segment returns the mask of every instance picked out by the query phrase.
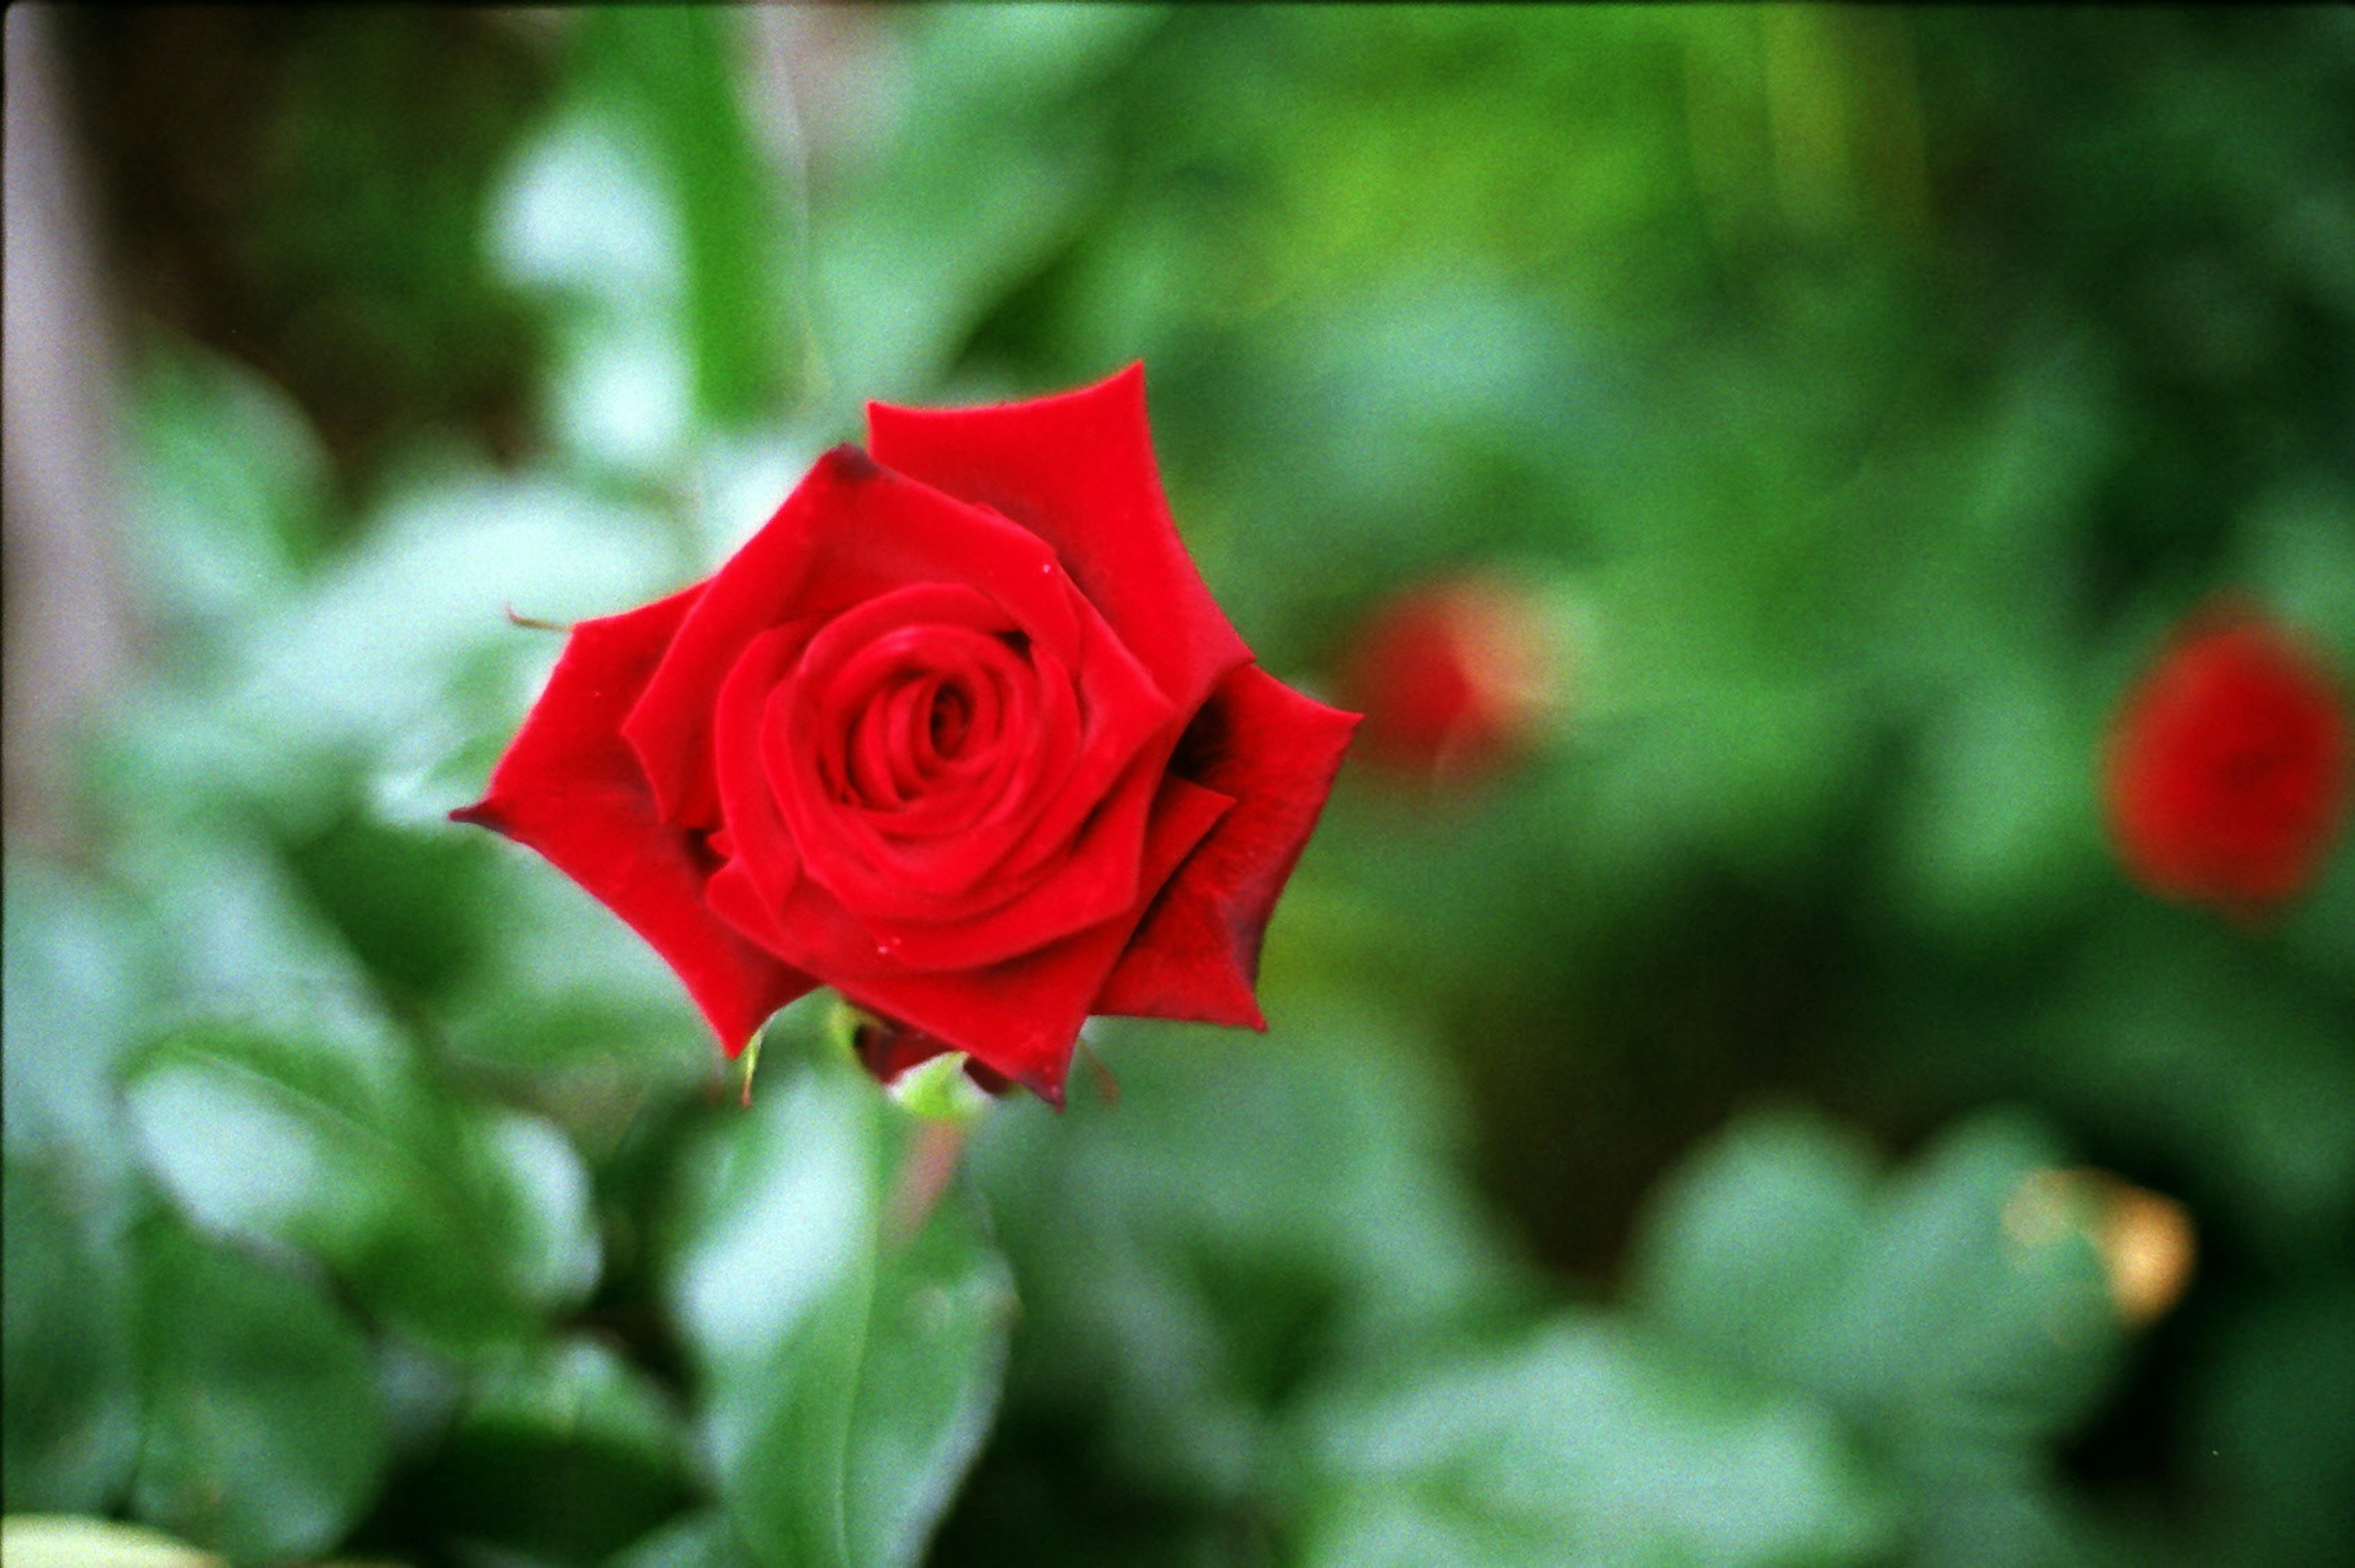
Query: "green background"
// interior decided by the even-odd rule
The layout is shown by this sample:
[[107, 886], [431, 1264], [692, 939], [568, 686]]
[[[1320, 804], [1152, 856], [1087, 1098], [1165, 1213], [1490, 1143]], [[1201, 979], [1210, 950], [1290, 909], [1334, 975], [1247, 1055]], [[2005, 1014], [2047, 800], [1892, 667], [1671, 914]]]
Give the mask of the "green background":
[[[2119, 697], [2183, 614], [2237, 589], [2355, 668], [2355, 21], [2347, 11], [1020, 6], [885, 10], [164, 9], [55, 17], [122, 353], [112, 388], [116, 549], [138, 616], [135, 669], [69, 735], [62, 794], [12, 802], [6, 873], [5, 1509], [120, 1517], [247, 1562], [326, 1559], [500, 1568], [829, 1564], [2326, 1564], [2355, 1521], [2355, 853], [2341, 844], [2305, 897], [2255, 923], [2157, 901], [2117, 869], [2099, 819], [2096, 757]], [[1092, 1034], [1064, 1115], [1018, 1097], [982, 1115], [944, 1197], [920, 1214], [906, 1194], [954, 1139], [846, 1069], [821, 1001], [773, 1029], [749, 1110], [660, 962], [545, 864], [442, 816], [475, 795], [559, 645], [501, 612], [567, 623], [664, 593], [721, 560], [872, 399], [963, 404], [1060, 390], [1142, 359], [1172, 507], [1216, 596], [1270, 670], [1328, 695], [1364, 618], [1403, 585], [1476, 568], [1524, 581], [1563, 639], [1561, 716], [1514, 765], [1437, 790], [1351, 765], [1270, 933], [1264, 1037], [1123, 1025]], [[2190, 1290], [2155, 1326], [2126, 1328], [2106, 1298], [2091, 1199], [2036, 1211], [2032, 1171], [2095, 1167], [2182, 1203], [2199, 1239]]]

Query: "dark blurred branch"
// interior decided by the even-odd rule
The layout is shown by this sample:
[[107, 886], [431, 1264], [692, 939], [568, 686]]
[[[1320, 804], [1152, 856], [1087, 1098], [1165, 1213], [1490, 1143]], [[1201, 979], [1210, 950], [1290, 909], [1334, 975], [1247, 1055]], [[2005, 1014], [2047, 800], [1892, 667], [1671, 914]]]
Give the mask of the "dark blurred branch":
[[74, 727], [130, 664], [135, 621], [120, 563], [120, 507], [112, 443], [114, 341], [95, 264], [82, 173], [69, 141], [50, 6], [11, 6], [5, 20], [5, 823], [11, 836], [62, 851], [77, 837], [69, 795], [69, 748]]

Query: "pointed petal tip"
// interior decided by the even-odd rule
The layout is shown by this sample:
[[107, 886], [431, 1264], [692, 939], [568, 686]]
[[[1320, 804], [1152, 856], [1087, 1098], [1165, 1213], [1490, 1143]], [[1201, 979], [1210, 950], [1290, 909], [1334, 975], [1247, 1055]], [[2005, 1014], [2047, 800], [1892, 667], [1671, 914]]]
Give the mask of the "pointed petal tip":
[[866, 450], [856, 443], [846, 442], [827, 450], [812, 468], [813, 477], [822, 471], [830, 480], [847, 485], [868, 482], [879, 477], [883, 472], [880, 466]]
[[[897, 403], [869, 399], [865, 408], [871, 438], [879, 412], [887, 421], [902, 415], [961, 417], [977, 413], [990, 413], [1005, 409], [1024, 409], [1052, 404], [1069, 404], [1105, 396], [1134, 396], [1142, 403], [1146, 379], [1146, 362], [1137, 358], [1091, 383], [1031, 398], [1013, 398], [1003, 403], [964, 408], [948, 408]], [[827, 458], [845, 451], [858, 452], [855, 444], [847, 443], [827, 453]]]
[[506, 815], [487, 797], [474, 804], [456, 808], [448, 813], [448, 819], [452, 822], [485, 827], [493, 831], [504, 833], [506, 827]]
[[1105, 403], [1120, 405], [1123, 412], [1142, 419], [1146, 402], [1146, 379], [1145, 363], [1141, 359], [1133, 361], [1095, 381], [1060, 395], [1075, 403]]
[[1059, 1114], [1065, 1109], [1066, 1095], [1062, 1080], [1050, 1079], [1042, 1073], [1025, 1073], [1014, 1080], [1029, 1090]]
[[1247, 1029], [1263, 1035], [1270, 1031], [1270, 1025], [1253, 993], [1252, 982], [1239, 964], [1223, 977], [1225, 995], [1205, 995], [1187, 1020], [1208, 1023], [1217, 1027]]

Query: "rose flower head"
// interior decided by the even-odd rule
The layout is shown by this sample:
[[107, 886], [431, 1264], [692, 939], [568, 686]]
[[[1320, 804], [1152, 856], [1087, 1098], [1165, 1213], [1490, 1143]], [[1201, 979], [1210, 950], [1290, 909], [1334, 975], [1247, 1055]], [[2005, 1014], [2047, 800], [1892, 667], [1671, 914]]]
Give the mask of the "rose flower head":
[[2346, 705], [2337, 684], [2318, 652], [2251, 608], [2229, 604], [2195, 614], [2125, 700], [2106, 751], [2107, 823], [2126, 867], [2137, 880], [2162, 896], [2253, 915], [2298, 893], [2317, 877], [2343, 816], [2349, 784], [2350, 750]]
[[453, 814], [532, 847], [629, 923], [671, 965], [730, 1056], [783, 1004], [822, 984], [888, 1024], [891, 1049], [868, 1060], [887, 1076], [946, 1050], [1057, 1102], [1080, 1027], [1090, 1012], [1265, 1027], [1252, 990], [1264, 926], [1323, 805], [1357, 719], [1296, 693], [1263, 671], [1204, 587], [1169, 516], [1149, 442], [1141, 366], [1099, 384], [1033, 401], [956, 411], [869, 406], [869, 446], [829, 451], [742, 549], [706, 581], [638, 609], [580, 624], [480, 802]]
[[1409, 587], [1377, 607], [1352, 639], [1338, 677], [1343, 698], [1364, 713], [1359, 750], [1369, 762], [1394, 774], [1434, 784], [1459, 783], [1491, 772], [1531, 743], [1551, 720], [1561, 699], [1564, 653], [1558, 630], [1539, 597], [1525, 585], [1502, 574], [1476, 573], [1433, 580]]

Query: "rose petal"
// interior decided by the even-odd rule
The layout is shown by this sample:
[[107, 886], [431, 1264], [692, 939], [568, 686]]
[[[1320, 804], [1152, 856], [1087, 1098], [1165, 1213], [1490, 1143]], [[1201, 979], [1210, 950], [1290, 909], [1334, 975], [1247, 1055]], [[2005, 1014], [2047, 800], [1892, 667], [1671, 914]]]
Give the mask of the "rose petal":
[[[832, 976], [996, 964], [1109, 918], [1138, 901], [1137, 866], [1150, 803], [1174, 738], [1170, 705], [1091, 607], [1075, 602], [1068, 647], [1083, 664], [1069, 672], [1043, 640], [1019, 655], [986, 634], [993, 623], [974, 609], [988, 603], [968, 589], [925, 583], [900, 589], [845, 613], [811, 637], [762, 731], [769, 781], [814, 888], [764, 890], [781, 926], [811, 933], [806, 944], [779, 950], [792, 960]], [[947, 668], [1020, 681], [1036, 718], [1025, 728], [1002, 731], [994, 759], [976, 756], [970, 808], [955, 825], [940, 824], [920, 805], [887, 814], [847, 799], [854, 716], [895, 670], [922, 668], [927, 656]]]
[[710, 579], [622, 726], [666, 819], [698, 827], [718, 826], [719, 803], [712, 760], [713, 704], [721, 681], [751, 640], [789, 620], [817, 624], [894, 589], [919, 582], [964, 583], [1005, 605], [1015, 623], [1039, 640], [1068, 643], [1076, 637], [1072, 593], [1055, 565], [1053, 551], [1028, 529], [879, 465], [854, 446], [826, 453], [771, 519]]
[[1149, 911], [1092, 1009], [1100, 1013], [1266, 1028], [1253, 993], [1265, 925], [1323, 807], [1359, 717], [1316, 702], [1251, 665], [1225, 678], [1183, 739], [1172, 770], [1237, 801], [1236, 806], [1175, 873]]
[[[879, 1080], [889, 1084], [907, 1072], [956, 1048], [899, 1020], [870, 1018], [860, 1024], [854, 1033], [854, 1048], [865, 1066]], [[1011, 1081], [985, 1064], [968, 1058], [964, 1064], [964, 1074], [977, 1086], [993, 1096], [1003, 1095], [1013, 1087]]]
[[707, 883], [706, 896], [712, 912], [755, 945], [774, 953], [787, 944], [776, 910], [772, 906], [766, 891], [750, 861], [737, 858], [720, 868]]
[[[896, 1019], [936, 1037], [1060, 1105], [1064, 1077], [1079, 1029], [1137, 923], [1135, 910], [1016, 960], [960, 973], [908, 975], [862, 980], [837, 979], [837, 988], [863, 1008]], [[1154, 803], [1142, 865], [1144, 886], [1156, 886], [1191, 853], [1234, 805], [1227, 797], [1177, 777], [1164, 778]]]
[[1163, 747], [1138, 759], [1070, 845], [1068, 859], [1017, 898], [945, 920], [881, 919], [864, 910], [849, 910], [813, 876], [805, 880], [773, 907], [779, 955], [829, 980], [880, 980], [910, 973], [987, 969], [1046, 947], [1144, 902], [1160, 883], [1139, 870], [1148, 860], [1151, 816], [1164, 777]]
[[[788, 895], [802, 875], [803, 859], [773, 791], [762, 759], [762, 731], [771, 691], [799, 655], [801, 639], [795, 627], [764, 633], [747, 645], [722, 684], [715, 707], [715, 766], [731, 851], [728, 872], [755, 880], [760, 890], [763, 909]], [[773, 946], [762, 929], [736, 919], [734, 923], [755, 941]]]
[[1135, 365], [1093, 386], [1039, 400], [971, 410], [916, 410], [869, 403], [869, 441], [879, 462], [967, 501], [993, 507], [1050, 542], [1074, 581], [1180, 712], [1191, 712], [1221, 677], [1252, 656], [1211, 597], [1179, 537], [1164, 496], [1147, 428], [1143, 367]]
[[879, 1081], [889, 1085], [904, 1073], [955, 1049], [949, 1043], [895, 1020], [862, 1020], [854, 1031], [853, 1045], [864, 1066]]
[[[812, 638], [787, 690], [778, 692], [763, 738], [769, 781], [812, 875], [850, 913], [872, 930], [879, 920], [967, 918], [1009, 901], [1039, 880], [979, 884], [1065, 789], [1091, 739], [1083, 734], [1067, 672], [1039, 644], [1022, 655], [991, 634], [1004, 627], [1004, 614], [971, 590], [927, 583], [905, 588], [842, 614]], [[938, 783], [941, 794], [887, 811], [847, 798], [852, 770], [851, 733], [862, 720], [888, 722], [868, 705], [896, 672], [919, 672], [930, 667], [1002, 686], [1022, 727]]]
[[730, 1056], [738, 1053], [772, 1013], [817, 983], [743, 938], [708, 908], [705, 896], [714, 858], [699, 833], [664, 821], [636, 760], [617, 728], [705, 588], [701, 584], [637, 610], [577, 624], [543, 694], [492, 774], [484, 800], [452, 814], [454, 819], [489, 827], [539, 852], [634, 929], [677, 972]]
[[[1012, 883], [1027, 882], [1045, 857], [1062, 854], [1088, 815], [1097, 812], [1109, 789], [1142, 752], [1149, 748], [1164, 758], [1175, 739], [1176, 720], [1190, 710], [1175, 707], [1162, 695], [1146, 666], [1119, 641], [1115, 633], [1090, 606], [1078, 614], [1081, 642], [1069, 657], [1083, 707], [1083, 733], [1078, 759], [1061, 783], [1060, 794], [1005, 857], [1002, 874]], [[1134, 852], [1135, 842], [1124, 840], [1118, 853]]]
[[[945, 829], [963, 820], [953, 800], [942, 802], [939, 789], [988, 780], [1050, 736], [1028, 725], [994, 753], [925, 769], [930, 788], [889, 802], [858, 787], [859, 777], [912, 772], [914, 738], [891, 732], [918, 716], [901, 700], [911, 684], [931, 688], [949, 679], [988, 689], [980, 708], [992, 719], [1002, 699], [1036, 722], [1052, 722], [1042, 688], [1067, 688], [1071, 679], [1059, 661], [1032, 649], [1018, 652], [1005, 635], [1018, 631], [989, 600], [969, 590], [938, 583], [906, 587], [837, 617], [811, 639], [787, 694], [780, 694], [787, 748], [773, 761], [773, 784], [803, 833], [831, 837], [838, 831], [834, 817], [863, 838], [868, 827], [905, 832]], [[1064, 701], [1062, 744], [1078, 744], [1078, 716]], [[1046, 803], [1034, 790], [1026, 798], [1025, 822]]]
[[864, 915], [945, 918], [968, 912], [970, 893], [1051, 798], [1079, 739], [1075, 706], [1039, 692], [1037, 704], [1057, 725], [1039, 737], [1007, 736], [982, 763], [934, 782], [931, 797], [884, 810], [857, 797], [847, 735], [862, 722], [890, 723], [866, 690], [900, 656], [918, 651], [941, 659], [959, 659], [980, 678], [1042, 684], [1062, 681], [1060, 670], [1036, 677], [997, 640], [964, 630], [923, 629], [922, 635], [878, 642], [840, 671], [805, 668], [803, 686], [781, 709], [784, 723], [771, 732], [772, 776], [802, 839], [811, 845], [811, 869], [847, 906]]
[[1067, 755], [1078, 746], [1080, 724], [1075, 702], [1059, 666], [1038, 680], [1018, 679], [1004, 669], [990, 669], [972, 683], [972, 714], [963, 754], [941, 762], [923, 785], [895, 808], [868, 810], [863, 820], [889, 854], [950, 833], [994, 833], [1018, 818], [1025, 803], [1015, 785], [1022, 773], [1058, 765], [1045, 759]]

